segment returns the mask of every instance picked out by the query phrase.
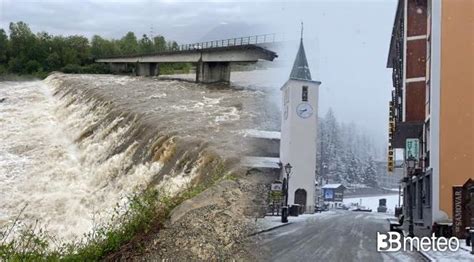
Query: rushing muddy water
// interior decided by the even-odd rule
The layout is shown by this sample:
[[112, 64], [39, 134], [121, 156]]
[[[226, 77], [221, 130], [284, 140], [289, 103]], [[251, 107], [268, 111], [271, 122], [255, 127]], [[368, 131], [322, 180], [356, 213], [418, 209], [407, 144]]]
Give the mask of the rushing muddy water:
[[235, 89], [176, 81], [166, 81], [150, 78], [103, 75], [73, 75], [55, 74], [42, 81], [16, 82], [0, 82], [0, 98], [6, 98], [0, 105], [0, 227], [9, 224], [19, 216], [22, 223], [32, 224], [36, 221], [58, 239], [71, 240], [91, 230], [94, 225], [107, 218], [116, 204], [124, 202], [127, 195], [150, 186], [155, 186], [171, 194], [176, 193], [208, 170], [220, 158], [227, 159], [229, 163], [236, 163], [247, 147], [242, 141], [242, 128], [271, 128], [275, 123], [275, 118], [265, 105], [267, 94], [259, 90]]

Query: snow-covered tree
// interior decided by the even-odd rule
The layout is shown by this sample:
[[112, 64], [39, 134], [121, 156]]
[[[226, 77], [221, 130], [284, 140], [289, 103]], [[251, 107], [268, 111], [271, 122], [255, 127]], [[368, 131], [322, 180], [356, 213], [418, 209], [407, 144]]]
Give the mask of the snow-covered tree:
[[320, 137], [321, 141], [320, 145], [321, 151], [321, 160], [320, 162], [322, 166], [322, 177], [330, 179], [336, 182], [340, 182], [343, 180], [344, 166], [342, 159], [342, 144], [340, 138], [340, 128], [332, 109], [329, 109], [321, 123], [321, 135]]
[[[360, 131], [354, 123], [347, 124], [338, 122], [333, 110], [330, 108], [323, 118], [319, 119], [318, 141], [317, 164], [317, 174], [321, 176], [325, 181], [326, 179], [346, 185], [357, 183], [363, 183], [372, 186], [376, 186], [376, 172], [374, 158], [378, 158], [376, 147], [372, 139], [365, 133]], [[371, 172], [367, 173], [368, 169]]]
[[375, 162], [372, 157], [369, 157], [365, 170], [364, 175], [363, 173], [364, 179], [364, 183], [369, 186], [372, 187], [377, 187], [377, 178]]
[[353, 151], [349, 151], [350, 154], [349, 155], [350, 157], [346, 168], [346, 172], [347, 182], [350, 183], [355, 183], [359, 182], [359, 170], [358, 166], [359, 164], [352, 152]]

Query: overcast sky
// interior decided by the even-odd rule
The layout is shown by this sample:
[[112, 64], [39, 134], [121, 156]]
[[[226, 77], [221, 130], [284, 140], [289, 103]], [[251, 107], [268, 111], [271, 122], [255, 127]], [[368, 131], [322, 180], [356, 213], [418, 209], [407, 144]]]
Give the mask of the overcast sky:
[[387, 140], [388, 102], [390, 98], [391, 82], [391, 72], [385, 67], [397, 0], [363, 0], [290, 1], [286, 2], [266, 1], [246, 1], [242, 2], [216, 1], [131, 1], [84, 0], [70, 1], [48, 0], [40, 1], [28, 0], [0, 0], [0, 27], [7, 29], [10, 21], [23, 21], [29, 24], [33, 31], [46, 31], [52, 34], [80, 34], [90, 37], [95, 34], [110, 38], [119, 38], [129, 31], [134, 31], [139, 37], [143, 34], [159, 34], [182, 43], [264, 33], [281, 33], [287, 40], [296, 39], [295, 44], [285, 51], [289, 57], [293, 57], [296, 52], [301, 20], [305, 24], [304, 35], [306, 50], [313, 78], [322, 81], [320, 103], [320, 114], [324, 114], [331, 106], [339, 119], [345, 122], [353, 122], [359, 126], [364, 127], [381, 143]]

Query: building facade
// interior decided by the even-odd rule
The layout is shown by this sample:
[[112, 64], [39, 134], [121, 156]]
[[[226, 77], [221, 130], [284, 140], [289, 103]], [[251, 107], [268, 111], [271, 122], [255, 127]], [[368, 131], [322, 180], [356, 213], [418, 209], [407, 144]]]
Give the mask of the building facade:
[[[306, 212], [313, 213], [315, 206], [315, 186], [316, 164], [318, 107], [319, 87], [321, 82], [312, 80], [305, 53], [303, 42], [303, 38], [301, 38], [299, 49], [297, 54], [289, 80], [285, 83], [281, 89], [282, 95], [282, 121], [281, 128], [280, 159], [283, 166], [289, 164], [293, 167], [289, 177], [288, 194], [288, 205], [297, 204], [305, 207]], [[282, 168], [282, 179], [287, 176], [284, 168]]]
[[[396, 189], [400, 186], [400, 181], [403, 177], [403, 172], [401, 169], [397, 168], [392, 171], [393, 172], [388, 172], [387, 168], [387, 164], [389, 164], [385, 161], [376, 161], [376, 178], [378, 185], [379, 186], [383, 188], [390, 189]], [[398, 163], [395, 163], [396, 167]]]
[[462, 185], [470, 178], [474, 178], [474, 161], [473, 157], [474, 145], [474, 93], [474, 77], [473, 20], [474, 0], [399, 0], [394, 23], [387, 66], [393, 70], [393, 89], [390, 104], [390, 127], [393, 134], [389, 137], [390, 151], [396, 148], [404, 149], [405, 157], [411, 149], [407, 148], [407, 139], [417, 142], [416, 165], [414, 169], [404, 170], [407, 175], [402, 184], [404, 191], [404, 210], [408, 216], [408, 197], [412, 199], [413, 219], [416, 225], [428, 228], [437, 222], [452, 221], [453, 215], [453, 186]]

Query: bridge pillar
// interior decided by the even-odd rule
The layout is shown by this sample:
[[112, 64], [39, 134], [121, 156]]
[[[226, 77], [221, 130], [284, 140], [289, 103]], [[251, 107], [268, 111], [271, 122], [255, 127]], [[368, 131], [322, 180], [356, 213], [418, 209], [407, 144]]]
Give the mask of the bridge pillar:
[[137, 77], [138, 76], [158, 76], [159, 74], [159, 64], [157, 63], [137, 63], [136, 70]]
[[127, 63], [109, 63], [110, 69], [112, 73], [123, 73], [127, 72]]
[[196, 82], [208, 83], [223, 82], [230, 82], [230, 62], [198, 62], [196, 72]]
[[150, 75], [153, 76], [159, 76], [160, 72], [160, 70], [159, 63], [150, 63]]
[[139, 76], [150, 76], [150, 63], [137, 63], [136, 66], [136, 75]]

